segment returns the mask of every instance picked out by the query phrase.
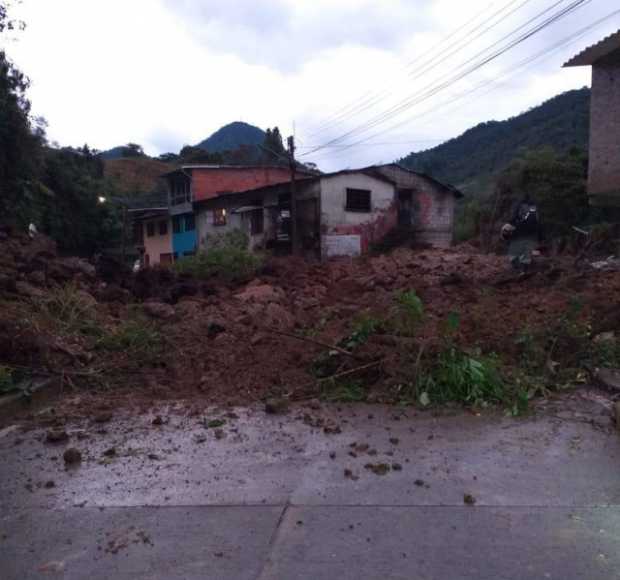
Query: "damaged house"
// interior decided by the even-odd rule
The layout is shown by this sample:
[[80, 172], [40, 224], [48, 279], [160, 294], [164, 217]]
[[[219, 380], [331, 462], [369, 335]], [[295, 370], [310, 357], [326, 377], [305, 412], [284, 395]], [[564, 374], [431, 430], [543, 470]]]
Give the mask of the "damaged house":
[[[296, 206], [298, 239], [304, 255], [326, 258], [337, 256], [357, 256], [367, 252], [396, 228], [408, 231], [417, 242], [436, 247], [447, 247], [452, 244], [455, 202], [462, 195], [459, 191], [424, 174], [406, 169], [396, 164], [388, 164], [324, 174], [299, 171], [296, 180]], [[169, 262], [208, 248], [212, 237], [237, 229], [247, 233], [251, 250], [291, 247], [291, 181], [287, 167], [185, 166], [165, 175], [169, 191], [167, 215], [147, 213], [138, 228], [143, 230], [145, 264]]]

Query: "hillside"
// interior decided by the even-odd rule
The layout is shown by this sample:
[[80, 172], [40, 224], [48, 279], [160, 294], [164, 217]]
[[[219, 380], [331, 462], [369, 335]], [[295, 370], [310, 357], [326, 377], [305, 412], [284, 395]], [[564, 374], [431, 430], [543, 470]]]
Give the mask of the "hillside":
[[209, 137], [198, 144], [197, 147], [204, 149], [212, 153], [219, 152], [237, 150], [243, 145], [250, 146], [258, 145], [263, 143], [265, 139], [265, 132], [259, 128], [243, 122], [234, 122], [224, 126], [218, 130]]
[[587, 148], [589, 132], [589, 110], [590, 90], [585, 88], [564, 93], [522, 114], [501, 122], [493, 121], [480, 124], [458, 137], [429, 150], [411, 154], [401, 159], [400, 163], [412, 169], [423, 171], [473, 193], [482, 190], [491, 177], [503, 169], [524, 150], [550, 146], [560, 152], [566, 151], [572, 147]]
[[114, 179], [121, 193], [128, 195], [147, 192], [157, 191], [161, 189], [164, 185], [160, 178], [161, 175], [174, 169], [174, 166], [148, 157], [134, 157], [132, 158], [108, 159], [104, 161], [104, 173], [106, 177]]

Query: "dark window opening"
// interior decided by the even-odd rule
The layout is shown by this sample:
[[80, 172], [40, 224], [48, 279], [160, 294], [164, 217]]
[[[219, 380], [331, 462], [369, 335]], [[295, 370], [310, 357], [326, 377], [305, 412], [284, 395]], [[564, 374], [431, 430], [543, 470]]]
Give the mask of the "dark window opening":
[[189, 214], [185, 216], [185, 231], [187, 232], [194, 231], [195, 229], [195, 218], [194, 214]]
[[181, 233], [181, 221], [180, 216], [174, 216], [173, 219], [173, 234], [177, 234]]
[[147, 237], [153, 237], [155, 234], [155, 226], [154, 222], [148, 222], [146, 226]]
[[371, 191], [369, 190], [355, 189], [347, 188], [346, 193], [346, 210], [354, 212], [371, 212]]
[[264, 216], [262, 208], [261, 209], [251, 211], [251, 234], [255, 235], [263, 233], [264, 227]]
[[171, 205], [177, 205], [191, 202], [190, 185], [189, 177], [177, 177], [170, 180], [170, 197]]
[[221, 208], [219, 209], [213, 209], [213, 222], [214, 226], [222, 226], [227, 224], [227, 218], [226, 209]]
[[162, 235], [166, 235], [168, 231], [168, 222], [166, 221], [160, 221], [159, 224], [159, 234]]
[[144, 230], [142, 222], [134, 222], [133, 224], [132, 231], [133, 243], [138, 246], [142, 246], [144, 242]]

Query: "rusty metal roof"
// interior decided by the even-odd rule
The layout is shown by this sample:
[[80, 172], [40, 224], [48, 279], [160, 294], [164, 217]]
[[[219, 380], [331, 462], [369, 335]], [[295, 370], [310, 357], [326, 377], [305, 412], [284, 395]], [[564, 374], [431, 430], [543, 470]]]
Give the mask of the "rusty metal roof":
[[595, 64], [596, 63], [607, 56], [616, 51], [620, 51], [620, 30], [619, 30], [599, 42], [587, 48], [564, 64], [564, 67], [586, 66]]

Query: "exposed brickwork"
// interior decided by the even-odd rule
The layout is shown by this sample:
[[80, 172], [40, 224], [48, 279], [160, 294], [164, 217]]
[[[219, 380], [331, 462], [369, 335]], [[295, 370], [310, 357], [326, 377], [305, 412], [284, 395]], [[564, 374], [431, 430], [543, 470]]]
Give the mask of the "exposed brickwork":
[[382, 240], [384, 236], [396, 227], [398, 222], [398, 210], [397, 203], [393, 202], [389, 208], [373, 216], [373, 220], [363, 224], [337, 225], [326, 229], [327, 233], [338, 235], [359, 235], [361, 240], [361, 249], [362, 253], [367, 253], [372, 245]]
[[620, 64], [611, 64], [607, 65], [594, 65], [593, 70], [591, 110], [591, 127], [590, 146], [589, 191], [591, 195], [620, 194]]
[[417, 241], [441, 247], [450, 246], [453, 240], [453, 232], [455, 199], [454, 194], [425, 176], [404, 170], [395, 165], [388, 165], [378, 168], [382, 174], [395, 181], [398, 189], [411, 189], [412, 193], [414, 209], [413, 222]]
[[192, 192], [194, 201], [200, 201], [216, 197], [223, 192], [239, 192], [275, 184], [290, 181], [290, 171], [286, 168], [264, 167], [255, 167], [249, 168], [239, 167], [237, 168], [202, 168], [192, 169]]

